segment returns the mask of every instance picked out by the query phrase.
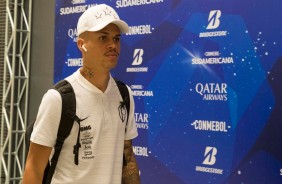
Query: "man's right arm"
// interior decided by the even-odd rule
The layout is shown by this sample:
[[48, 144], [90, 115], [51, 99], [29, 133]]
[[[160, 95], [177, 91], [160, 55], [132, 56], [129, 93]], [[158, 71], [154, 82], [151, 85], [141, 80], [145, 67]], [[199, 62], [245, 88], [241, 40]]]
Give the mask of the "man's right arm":
[[48, 162], [49, 157], [53, 148], [37, 144], [30, 141], [30, 145], [28, 155], [27, 157], [25, 169], [23, 177], [23, 184], [41, 184], [42, 182], [43, 177], [45, 168]]

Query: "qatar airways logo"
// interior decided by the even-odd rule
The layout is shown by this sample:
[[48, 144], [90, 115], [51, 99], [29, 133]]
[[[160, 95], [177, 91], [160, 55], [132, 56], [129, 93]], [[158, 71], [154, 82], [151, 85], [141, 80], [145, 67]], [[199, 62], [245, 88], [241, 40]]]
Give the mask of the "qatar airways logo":
[[148, 72], [148, 67], [143, 67], [139, 66], [143, 63], [143, 60], [144, 50], [140, 48], [134, 50], [133, 57], [132, 66], [135, 66], [133, 67], [127, 68], [126, 72]]
[[[211, 10], [209, 13], [208, 20], [207, 18], [208, 23], [206, 27], [207, 30], [217, 29], [219, 27], [221, 23], [221, 19], [220, 19], [222, 14], [221, 10]], [[222, 30], [220, 31], [203, 32], [202, 31], [199, 35], [199, 37], [218, 37], [227, 36], [228, 32], [226, 30]]]
[[78, 29], [69, 29], [67, 33], [69, 38], [70, 38], [74, 41], [72, 42], [77, 42], [78, 35], [77, 30]]
[[198, 83], [195, 85], [195, 89], [196, 93], [197, 93], [202, 96], [203, 100], [210, 101], [227, 101], [227, 83]]
[[134, 113], [134, 116], [136, 123], [137, 128], [142, 129], [148, 129], [149, 127], [149, 114], [147, 113]]

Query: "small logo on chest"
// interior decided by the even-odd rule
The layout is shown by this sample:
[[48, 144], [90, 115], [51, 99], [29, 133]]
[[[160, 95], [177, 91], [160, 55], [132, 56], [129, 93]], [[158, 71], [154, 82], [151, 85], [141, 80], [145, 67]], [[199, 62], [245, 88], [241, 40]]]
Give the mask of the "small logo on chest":
[[84, 131], [91, 130], [91, 126], [89, 124], [88, 126], [80, 127], [80, 131], [83, 132]]

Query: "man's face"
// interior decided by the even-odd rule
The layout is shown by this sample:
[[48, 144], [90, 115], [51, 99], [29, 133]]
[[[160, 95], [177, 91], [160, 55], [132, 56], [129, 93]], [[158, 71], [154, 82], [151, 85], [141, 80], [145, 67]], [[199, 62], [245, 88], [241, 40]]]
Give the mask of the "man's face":
[[102, 30], [95, 32], [87, 32], [87, 36], [84, 40], [84, 44], [88, 51], [85, 53], [84, 64], [89, 67], [95, 70], [104, 71], [109, 71], [116, 66], [118, 58], [120, 51], [120, 31], [118, 27], [114, 24], [109, 24], [109, 25], [102, 29]]

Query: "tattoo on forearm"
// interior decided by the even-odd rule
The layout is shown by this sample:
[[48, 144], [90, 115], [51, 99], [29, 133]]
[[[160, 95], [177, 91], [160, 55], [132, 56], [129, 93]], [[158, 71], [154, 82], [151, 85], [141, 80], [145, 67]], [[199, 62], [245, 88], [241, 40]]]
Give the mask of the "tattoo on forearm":
[[122, 176], [122, 184], [140, 184], [140, 180], [139, 171], [135, 157], [133, 151], [132, 146], [130, 141], [125, 141], [124, 155], [125, 157], [124, 161], [126, 162], [123, 167]]

